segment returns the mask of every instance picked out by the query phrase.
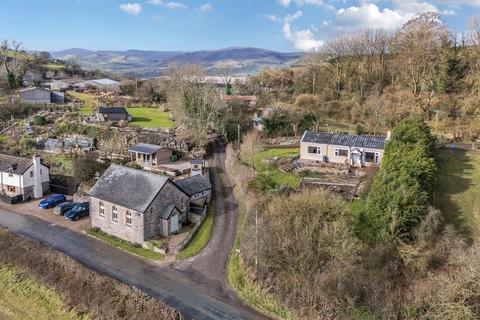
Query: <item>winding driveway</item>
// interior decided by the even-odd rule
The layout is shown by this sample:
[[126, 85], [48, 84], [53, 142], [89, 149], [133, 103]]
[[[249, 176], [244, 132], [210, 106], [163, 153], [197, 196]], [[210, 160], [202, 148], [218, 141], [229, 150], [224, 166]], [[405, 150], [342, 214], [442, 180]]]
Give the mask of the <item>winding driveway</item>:
[[181, 312], [188, 319], [268, 319], [264, 315], [243, 304], [226, 282], [225, 269], [229, 253], [235, 237], [236, 223], [238, 212], [231, 185], [224, 171], [225, 150], [219, 147], [210, 162], [212, 176], [215, 187], [216, 212], [211, 239], [206, 247], [198, 256], [161, 268], [154, 263], [136, 257], [93, 238], [72, 231], [37, 218], [0, 209], [0, 224], [14, 232], [60, 251], [88, 267], [141, 290], [162, 301]]

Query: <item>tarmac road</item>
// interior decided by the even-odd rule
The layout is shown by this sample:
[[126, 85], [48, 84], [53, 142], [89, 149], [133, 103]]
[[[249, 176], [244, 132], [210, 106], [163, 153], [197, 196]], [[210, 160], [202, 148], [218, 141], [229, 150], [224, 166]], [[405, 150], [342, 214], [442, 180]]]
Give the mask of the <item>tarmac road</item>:
[[90, 268], [127, 284], [138, 288], [179, 311], [188, 319], [268, 319], [264, 315], [243, 304], [229, 287], [225, 278], [225, 268], [229, 253], [235, 237], [237, 210], [228, 179], [225, 174], [221, 182], [217, 173], [221, 173], [224, 168], [224, 148], [215, 153], [212, 161], [216, 167], [212, 167], [216, 196], [216, 214], [211, 239], [207, 246], [198, 256], [172, 266], [160, 268], [157, 264], [136, 257], [93, 238], [47, 222], [38, 218], [0, 209], [0, 224], [12, 231], [62, 252]]

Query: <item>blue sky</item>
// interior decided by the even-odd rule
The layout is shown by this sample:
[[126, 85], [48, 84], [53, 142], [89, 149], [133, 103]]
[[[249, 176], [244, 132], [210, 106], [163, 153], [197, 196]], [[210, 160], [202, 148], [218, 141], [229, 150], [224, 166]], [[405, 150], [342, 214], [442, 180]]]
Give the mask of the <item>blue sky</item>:
[[0, 38], [21, 41], [27, 49], [44, 50], [58, 50], [76, 47], [91, 49], [121, 50], [128, 49], [163, 50], [191, 50], [214, 49], [236, 46], [250, 46], [283, 51], [309, 51], [317, 49], [326, 41], [340, 34], [371, 28], [382, 28], [389, 31], [395, 30], [417, 13], [427, 11], [440, 12], [448, 26], [459, 33], [466, 32], [470, 18], [474, 15], [480, 16], [480, 0], [251, 0], [58, 0], [0, 0]]

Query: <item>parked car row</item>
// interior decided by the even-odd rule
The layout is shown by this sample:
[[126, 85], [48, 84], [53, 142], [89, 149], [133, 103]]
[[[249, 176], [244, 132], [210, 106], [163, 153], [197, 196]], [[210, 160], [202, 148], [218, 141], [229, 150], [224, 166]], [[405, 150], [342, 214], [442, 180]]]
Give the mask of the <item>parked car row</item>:
[[39, 208], [47, 209], [54, 208], [54, 214], [63, 215], [66, 220], [75, 221], [79, 220], [81, 218], [89, 215], [89, 203], [85, 202], [81, 203], [68, 201], [64, 195], [60, 194], [54, 194], [39, 202]]

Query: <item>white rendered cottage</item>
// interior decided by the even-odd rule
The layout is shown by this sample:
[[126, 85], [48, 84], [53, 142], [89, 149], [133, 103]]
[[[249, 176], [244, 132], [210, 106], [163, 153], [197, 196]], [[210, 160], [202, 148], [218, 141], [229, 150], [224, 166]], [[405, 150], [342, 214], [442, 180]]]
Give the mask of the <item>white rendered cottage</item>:
[[32, 158], [27, 158], [3, 154], [0, 154], [0, 194], [1, 198], [11, 203], [40, 198], [50, 192], [49, 167], [43, 164], [39, 156], [35, 156]]

